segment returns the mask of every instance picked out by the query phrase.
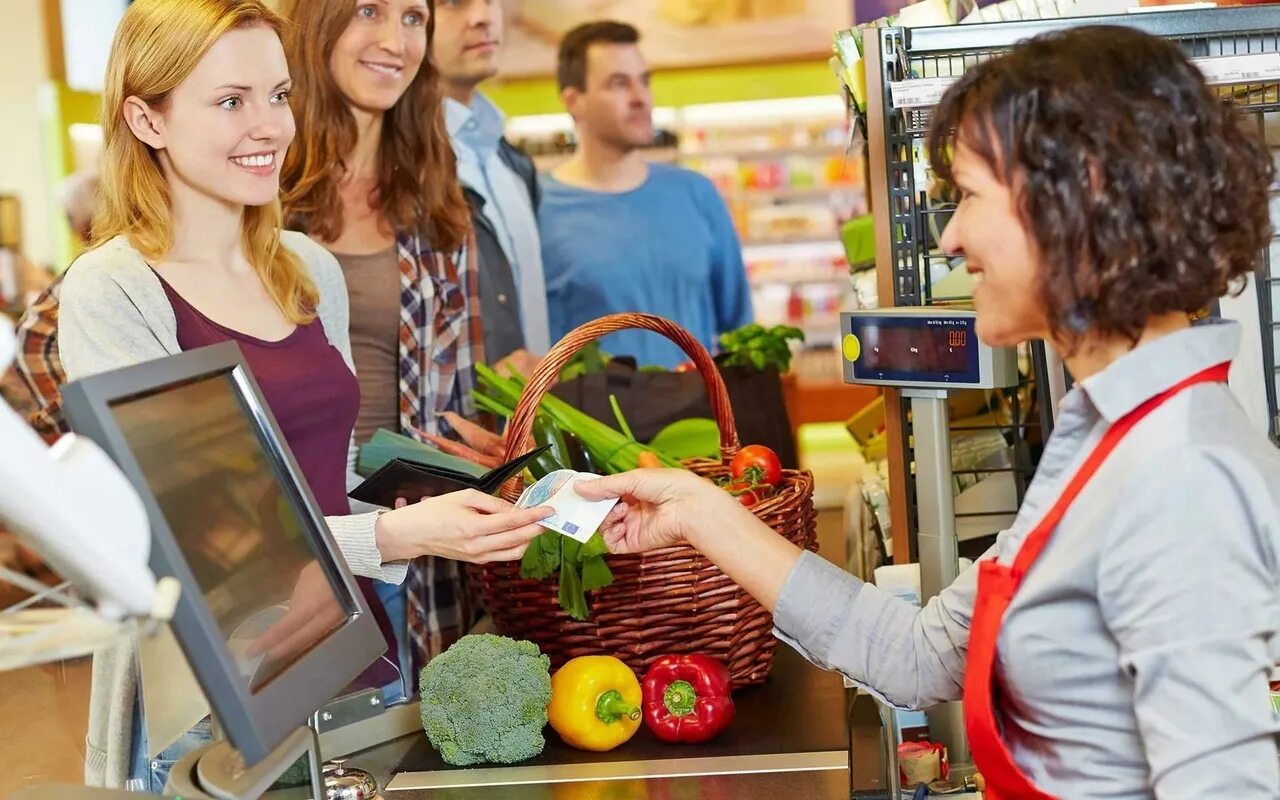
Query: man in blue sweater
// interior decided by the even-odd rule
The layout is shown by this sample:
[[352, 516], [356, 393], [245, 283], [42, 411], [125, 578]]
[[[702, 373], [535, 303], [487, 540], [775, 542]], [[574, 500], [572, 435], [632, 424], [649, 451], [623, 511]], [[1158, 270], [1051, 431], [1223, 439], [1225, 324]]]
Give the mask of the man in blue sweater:
[[[752, 321], [750, 294], [737, 235], [726, 207], [712, 183], [702, 175], [676, 166], [649, 163], [642, 149], [653, 141], [651, 74], [638, 48], [639, 34], [631, 25], [607, 21], [584, 24], [568, 32], [560, 44], [557, 75], [563, 102], [574, 120], [579, 145], [573, 156], [544, 179], [539, 219], [553, 341], [581, 324], [612, 312], [637, 311], [665, 316], [683, 326], [713, 352], [718, 335]], [[601, 344], [612, 355], [634, 356], [639, 364], [672, 367], [687, 359], [683, 352], [662, 337], [646, 331], [626, 331], [606, 337]]]

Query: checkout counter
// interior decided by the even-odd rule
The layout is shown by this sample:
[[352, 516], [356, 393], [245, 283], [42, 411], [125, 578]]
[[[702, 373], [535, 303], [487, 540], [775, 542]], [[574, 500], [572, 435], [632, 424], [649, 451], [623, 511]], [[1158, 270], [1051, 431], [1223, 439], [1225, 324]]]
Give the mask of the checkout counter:
[[[416, 700], [384, 708], [375, 695], [334, 698], [384, 647], [376, 627], [238, 350], [234, 345], [207, 348], [105, 374], [63, 388], [75, 446], [90, 458], [76, 469], [55, 451], [47, 453], [14, 415], [6, 415], [3, 439], [23, 444], [22, 461], [48, 469], [43, 486], [64, 486], [73, 478], [99, 484], [111, 477], [114, 494], [138, 506], [127, 524], [114, 527], [90, 516], [53, 525], [17, 517], [14, 510], [27, 507], [14, 495], [0, 509], [42, 556], [89, 590], [101, 616], [169, 623], [224, 739], [190, 754], [174, 766], [167, 794], [205, 800], [268, 797], [280, 800], [331, 795], [318, 780], [322, 762], [345, 756], [343, 770], [365, 769], [376, 780], [380, 796], [391, 798], [706, 798], [849, 798], [852, 787], [848, 695], [840, 676], [816, 668], [780, 644], [770, 680], [735, 693], [736, 721], [714, 741], [694, 746], [661, 743], [644, 728], [621, 748], [602, 754], [570, 749], [548, 728], [546, 749], [539, 757], [517, 765], [454, 768], [443, 763], [422, 732]], [[277, 657], [256, 658], [245, 647], [245, 630], [280, 624], [300, 598], [318, 611], [320, 626], [304, 625], [306, 640]], [[127, 543], [118, 555], [150, 570], [135, 588], [93, 583], [102, 561], [86, 557], [80, 540], [101, 545]], [[82, 787], [43, 787], [23, 793], [24, 798], [142, 796]], [[155, 574], [182, 585], [181, 595], [162, 616], [155, 612]], [[279, 777], [305, 757], [309, 784], [293, 789], [273, 788]], [[220, 533], [230, 526], [254, 546], [228, 550]], [[121, 637], [144, 629], [123, 627]]]
[[[660, 742], [643, 726], [633, 739], [612, 752], [594, 753], [569, 748], [548, 728], [546, 749], [540, 756], [517, 765], [457, 768], [445, 764], [420, 731], [349, 755], [343, 765], [367, 771], [379, 783], [382, 797], [400, 800], [556, 800], [625, 798], [639, 800], [683, 798], [706, 800], [765, 800], [791, 795], [809, 800], [848, 800], [851, 792], [850, 737], [847, 694], [840, 676], [811, 666], [792, 650], [780, 644], [771, 678], [765, 684], [734, 692], [736, 715], [733, 724], [715, 740], [699, 745], [673, 745]], [[386, 710], [389, 715], [416, 710], [416, 702], [410, 708]]]

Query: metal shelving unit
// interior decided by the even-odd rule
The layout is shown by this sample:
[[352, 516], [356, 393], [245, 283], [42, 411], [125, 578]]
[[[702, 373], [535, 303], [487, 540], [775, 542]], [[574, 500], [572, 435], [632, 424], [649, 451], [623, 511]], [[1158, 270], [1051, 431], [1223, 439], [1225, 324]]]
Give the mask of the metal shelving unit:
[[[1085, 17], [912, 29], [897, 27], [872, 28], [864, 33], [868, 92], [868, 138], [871, 196], [876, 215], [877, 263], [881, 304], [900, 306], [963, 303], [968, 299], [937, 294], [930, 274], [944, 256], [936, 251], [935, 238], [951, 208], [927, 191], [927, 161], [922, 147], [932, 107], [951, 82], [971, 67], [1036, 34], [1078, 26], [1104, 24], [1128, 26], [1177, 41], [1197, 63], [1222, 97], [1256, 120], [1273, 148], [1280, 148], [1280, 15], [1274, 5], [1147, 13], [1107, 17]], [[1035, 449], [1028, 444], [1048, 436], [1063, 383], [1061, 365], [1039, 344], [1033, 346], [1024, 384], [1010, 396], [1009, 424], [991, 427], [1002, 431], [1010, 448], [1019, 502], [1036, 464]], [[1273, 263], [1280, 254], [1279, 238], [1260, 257], [1262, 266], [1255, 284], [1270, 438], [1280, 446], [1280, 363], [1276, 360], [1280, 341], [1280, 272]], [[897, 561], [912, 553], [916, 527], [911, 479], [910, 422], [901, 398], [886, 392], [890, 479], [904, 490], [894, 492], [891, 513]], [[1273, 215], [1280, 230], [1280, 200], [1273, 202]], [[990, 515], [996, 520], [1006, 509], [993, 509]]]

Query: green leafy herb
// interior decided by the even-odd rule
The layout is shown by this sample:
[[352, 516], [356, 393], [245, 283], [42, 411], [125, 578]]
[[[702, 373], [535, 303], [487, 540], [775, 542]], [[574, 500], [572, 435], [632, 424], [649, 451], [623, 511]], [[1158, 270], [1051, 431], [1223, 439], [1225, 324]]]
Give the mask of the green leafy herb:
[[779, 325], [768, 328], [752, 323], [720, 335], [719, 344], [724, 356], [721, 362], [726, 366], [749, 366], [759, 370], [764, 370], [771, 366], [784, 373], [789, 370], [792, 356], [790, 340], [804, 341], [804, 334], [800, 329], [789, 326]]
[[590, 613], [586, 602], [585, 593], [579, 573], [580, 554], [581, 546], [577, 541], [566, 537], [562, 541], [563, 555], [559, 573], [559, 599], [561, 606], [572, 619], [583, 620], [588, 618]]
[[543, 580], [553, 575], [560, 569], [562, 558], [561, 543], [564, 537], [557, 532], [547, 531], [534, 539], [526, 550], [521, 562], [520, 577], [538, 580]]
[[601, 534], [597, 531], [586, 543], [581, 545], [579, 554], [580, 558], [584, 560], [593, 557], [603, 556], [608, 554], [608, 548]]
[[612, 584], [613, 580], [613, 575], [605, 561], [603, 556], [596, 556], [585, 559], [582, 563], [581, 574], [583, 591], [591, 591], [603, 588]]
[[562, 564], [559, 573], [559, 601], [562, 608], [571, 618], [581, 621], [589, 618], [590, 612], [586, 602], [584, 589], [576, 566], [571, 564]]
[[593, 341], [582, 347], [565, 365], [561, 370], [559, 380], [563, 382], [588, 374], [603, 372], [612, 358], [602, 350], [598, 342]]
[[[583, 620], [590, 618], [590, 610], [585, 593], [610, 586], [614, 576], [604, 560], [609, 549], [598, 531], [584, 544], [553, 531], [546, 531], [532, 541], [521, 560], [520, 577], [534, 580], [543, 580], [559, 575], [558, 599], [562, 609], [574, 619]], [[537, 479], [558, 469], [562, 469], [566, 466], [548, 453], [528, 467]], [[562, 438], [553, 425], [543, 424], [543, 419], [539, 417], [541, 436], [549, 440]]]

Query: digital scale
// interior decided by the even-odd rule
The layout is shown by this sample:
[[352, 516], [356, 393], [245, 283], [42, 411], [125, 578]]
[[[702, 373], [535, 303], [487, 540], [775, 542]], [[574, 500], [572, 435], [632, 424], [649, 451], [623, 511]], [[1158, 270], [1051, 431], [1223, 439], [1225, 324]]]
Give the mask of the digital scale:
[[[958, 575], [958, 542], [956, 528], [947, 394], [956, 390], [1016, 387], [1018, 374], [1015, 348], [993, 348], [978, 340], [975, 311], [924, 307], [906, 307], [845, 312], [841, 316], [843, 377], [846, 383], [896, 388], [911, 401], [917, 507], [921, 606], [953, 582]], [[953, 764], [966, 764], [969, 760], [960, 703], [949, 703], [928, 711], [930, 738], [947, 746]]]
[[843, 370], [846, 383], [945, 393], [955, 389], [990, 389], [1014, 386], [1017, 382], [1016, 352], [1010, 348], [992, 348], [981, 343], [975, 331], [976, 315], [974, 311], [911, 307], [844, 312], [841, 316]]

